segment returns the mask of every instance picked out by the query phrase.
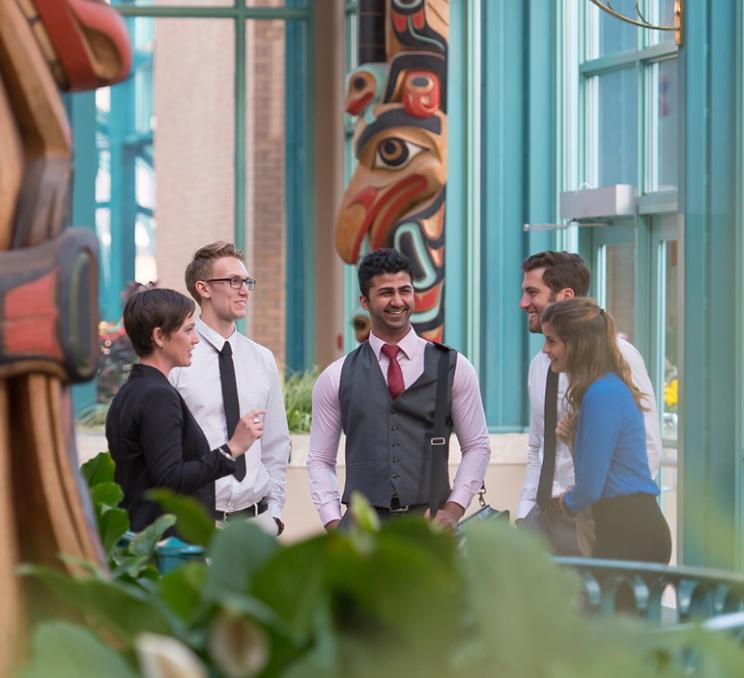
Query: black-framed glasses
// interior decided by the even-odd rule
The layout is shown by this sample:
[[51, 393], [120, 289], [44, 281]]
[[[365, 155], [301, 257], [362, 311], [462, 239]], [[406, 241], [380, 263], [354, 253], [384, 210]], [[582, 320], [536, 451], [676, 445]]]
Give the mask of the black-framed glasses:
[[248, 290], [251, 291], [255, 289], [256, 285], [256, 280], [250, 277], [242, 277], [238, 275], [224, 278], [218, 278], [208, 279], [203, 282], [210, 282], [208, 283], [222, 282], [229, 283], [231, 288], [237, 290], [241, 289], [243, 285], [246, 285]]

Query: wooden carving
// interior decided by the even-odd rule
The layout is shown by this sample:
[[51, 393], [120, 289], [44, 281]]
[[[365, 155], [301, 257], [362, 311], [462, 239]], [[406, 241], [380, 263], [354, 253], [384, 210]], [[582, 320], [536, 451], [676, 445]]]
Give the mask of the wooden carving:
[[417, 331], [426, 338], [441, 342], [444, 328], [444, 211], [447, 173], [447, 125], [446, 86], [449, 27], [449, 0], [361, 0], [359, 4], [359, 66], [349, 77], [345, 107], [347, 112], [358, 117], [353, 142], [358, 164], [347, 189], [336, 221], [336, 249], [346, 263], [356, 263], [365, 238], [370, 248], [394, 247], [407, 256], [413, 264], [416, 305], [412, 320]]
[[57, 554], [97, 561], [102, 557], [94, 522], [77, 470], [68, 383], [92, 378], [97, 367], [98, 274], [96, 237], [89, 231], [64, 227], [70, 171], [71, 133], [59, 90], [89, 89], [115, 82], [127, 75], [131, 57], [127, 32], [120, 15], [99, 0], [0, 0], [0, 503], [0, 630], [0, 674], [7, 675], [19, 647], [23, 647], [24, 591], [15, 570], [19, 562], [32, 561], [62, 566]]

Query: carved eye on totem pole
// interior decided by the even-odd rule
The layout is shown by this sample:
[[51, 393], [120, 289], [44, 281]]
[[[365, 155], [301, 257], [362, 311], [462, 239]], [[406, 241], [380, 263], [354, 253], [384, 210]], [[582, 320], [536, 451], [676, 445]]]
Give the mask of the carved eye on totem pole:
[[377, 146], [374, 161], [374, 168], [383, 168], [398, 170], [405, 168], [414, 157], [428, 149], [411, 142], [395, 137], [391, 137], [380, 142]]

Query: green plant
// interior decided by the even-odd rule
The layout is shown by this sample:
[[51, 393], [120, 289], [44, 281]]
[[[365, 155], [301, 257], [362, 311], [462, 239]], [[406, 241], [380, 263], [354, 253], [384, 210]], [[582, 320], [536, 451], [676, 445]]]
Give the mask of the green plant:
[[155, 522], [139, 533], [129, 533], [130, 523], [126, 510], [118, 507], [123, 498], [123, 491], [115, 481], [115, 463], [108, 452], [102, 452], [81, 466], [81, 473], [88, 487], [101, 541], [111, 574], [112, 579], [125, 578], [132, 582], [153, 581], [160, 577], [154, 563], [157, 543], [163, 538], [164, 533], [176, 523], [176, 516], [168, 514], [159, 517]]
[[577, 577], [556, 567], [534, 538], [490, 520], [472, 526], [463, 544], [418, 518], [406, 518], [377, 526], [371, 508], [355, 496], [356, 526], [348, 533], [334, 532], [284, 547], [249, 523], [235, 522], [211, 533], [208, 554], [210, 565], [190, 563], [153, 582], [109, 580], [92, 568], [88, 578], [76, 579], [40, 567], [29, 570], [87, 621], [88, 630], [70, 623], [50, 622], [36, 629], [33, 655], [22, 676], [51, 676], [50, 667], [71, 667], [71, 655], [78, 658], [70, 673], [80, 678], [104, 675], [131, 676], [168, 663], [194, 675], [373, 678], [386, 675], [461, 677], [483, 674], [507, 677], [712, 676], [738, 676], [744, 656], [728, 638], [695, 628], [672, 633], [626, 619], [588, 619], [579, 611]]
[[318, 376], [317, 368], [303, 372], [296, 372], [289, 374], [285, 372], [283, 385], [285, 406], [289, 430], [293, 433], [305, 433], [310, 432], [312, 408], [312, 388]]

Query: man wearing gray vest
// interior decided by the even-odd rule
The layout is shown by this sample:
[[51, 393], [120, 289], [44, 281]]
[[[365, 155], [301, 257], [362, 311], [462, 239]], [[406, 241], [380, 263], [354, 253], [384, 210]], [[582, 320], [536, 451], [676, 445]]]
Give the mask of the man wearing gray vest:
[[[327, 530], [337, 528], [342, 519], [341, 504], [348, 505], [353, 490], [364, 495], [383, 520], [413, 512], [425, 513], [430, 501], [433, 486], [439, 488], [434, 499], [439, 508], [434, 521], [453, 530], [483, 481], [490, 455], [488, 431], [475, 369], [463, 355], [420, 338], [411, 327], [410, 317], [414, 309], [413, 276], [409, 260], [393, 249], [379, 249], [365, 256], [358, 269], [361, 305], [369, 312], [371, 329], [368, 341], [324, 370], [312, 390], [313, 414], [308, 461], [312, 499]], [[462, 451], [462, 459], [450, 490], [446, 463], [432, 463], [430, 440], [434, 417], [440, 354], [447, 360], [447, 382], [446, 386], [447, 436], [454, 429]], [[341, 496], [336, 471], [337, 451], [342, 430], [346, 436], [346, 484]], [[432, 484], [430, 473], [436, 474]]]

